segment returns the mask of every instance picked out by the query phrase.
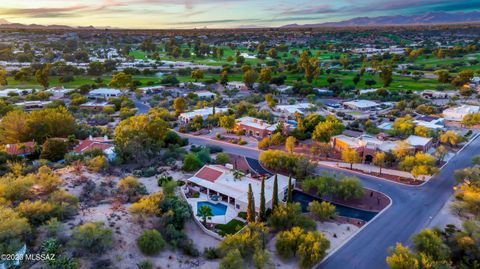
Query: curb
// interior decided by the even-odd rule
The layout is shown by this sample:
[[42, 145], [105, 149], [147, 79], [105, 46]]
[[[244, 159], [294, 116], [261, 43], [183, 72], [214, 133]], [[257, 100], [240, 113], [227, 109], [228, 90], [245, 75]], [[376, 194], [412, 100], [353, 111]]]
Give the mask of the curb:
[[426, 181], [418, 185], [412, 185], [394, 181], [390, 180], [380, 177], [368, 174], [345, 168], [335, 166], [331, 166], [317, 163], [318, 166], [320, 166], [332, 169], [347, 171], [348, 172], [357, 174], [376, 179], [381, 180], [392, 183], [405, 186], [408, 187], [418, 187], [422, 186], [427, 183], [429, 182], [427, 181]]
[[386, 207], [381, 211], [372, 219], [350, 236], [347, 240], [343, 242], [338, 246], [330, 252], [317, 264], [311, 268], [316, 268], [321, 264], [324, 262], [339, 250], [352, 239], [365, 228], [373, 222], [393, 205], [393, 201], [391, 197], [382, 192], [379, 193], [381, 193], [387, 197], [390, 201], [389, 205]]

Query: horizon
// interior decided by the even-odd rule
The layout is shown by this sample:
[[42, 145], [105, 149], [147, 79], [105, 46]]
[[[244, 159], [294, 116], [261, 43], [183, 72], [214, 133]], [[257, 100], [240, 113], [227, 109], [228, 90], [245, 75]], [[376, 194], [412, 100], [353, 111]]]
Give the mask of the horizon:
[[259, 1], [247, 0], [238, 1], [232, 0], [202, 0], [196, 1], [182, 0], [104, 0], [100, 2], [93, 0], [74, 0], [66, 2], [59, 0], [39, 0], [34, 2], [22, 0], [18, 3], [0, 3], [0, 19], [10, 23], [49, 25], [64, 25], [72, 27], [80, 27], [93, 26], [99, 28], [107, 27], [129, 29], [183, 29], [206, 28], [214, 29], [231, 28], [241, 28], [276, 27], [292, 24], [310, 24], [330, 22], [337, 22], [359, 17], [374, 17], [404, 15], [417, 15], [432, 12], [465, 12], [478, 11], [480, 7], [480, 2], [473, 0], [458, 1], [454, 3], [446, 0], [435, 0], [419, 1], [407, 0], [400, 3], [393, 0], [370, 0], [366, 1], [352, 0], [343, 0], [332, 3], [323, 0], [313, 4], [308, 1], [297, 1], [285, 0], [277, 3], [271, 0], [263, 0]]

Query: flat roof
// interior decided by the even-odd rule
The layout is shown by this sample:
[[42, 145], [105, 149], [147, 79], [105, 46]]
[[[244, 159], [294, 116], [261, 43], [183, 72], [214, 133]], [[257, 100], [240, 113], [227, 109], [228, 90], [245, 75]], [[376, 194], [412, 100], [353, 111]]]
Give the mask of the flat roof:
[[368, 100], [355, 100], [351, 101], [345, 102], [342, 104], [346, 105], [353, 106], [360, 108], [364, 108], [373, 107], [379, 106], [379, 104], [375, 102]]
[[[233, 172], [234, 171], [224, 166], [216, 165], [206, 165], [195, 174], [195, 175], [188, 179], [190, 182], [236, 199], [237, 201], [248, 202], [248, 186], [251, 185], [256, 207], [259, 205], [261, 188], [261, 180], [255, 179], [247, 175], [244, 176], [240, 179], [235, 179]], [[268, 202], [273, 198], [273, 185], [275, 176], [265, 179], [265, 200]], [[278, 174], [278, 190], [280, 192], [288, 187], [288, 177], [284, 175]], [[296, 179], [292, 178], [292, 182], [294, 183]]]

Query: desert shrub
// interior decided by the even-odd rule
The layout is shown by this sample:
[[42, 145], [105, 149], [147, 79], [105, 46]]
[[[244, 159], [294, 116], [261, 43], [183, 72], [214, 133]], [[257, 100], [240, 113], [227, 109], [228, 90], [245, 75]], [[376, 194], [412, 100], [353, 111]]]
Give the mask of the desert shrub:
[[145, 230], [139, 237], [137, 240], [137, 244], [140, 249], [144, 254], [149, 255], [154, 255], [160, 252], [163, 248], [165, 246], [165, 242], [161, 234], [156, 230]]

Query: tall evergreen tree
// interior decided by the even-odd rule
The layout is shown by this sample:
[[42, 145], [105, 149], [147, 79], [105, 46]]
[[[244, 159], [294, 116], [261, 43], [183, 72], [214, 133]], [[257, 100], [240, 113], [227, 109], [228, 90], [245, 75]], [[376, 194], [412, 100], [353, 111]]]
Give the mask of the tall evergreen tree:
[[290, 174], [288, 181], [287, 197], [286, 201], [287, 203], [291, 203], [292, 201], [292, 194], [293, 186], [291, 180], [291, 176]]
[[273, 191], [272, 198], [272, 210], [276, 208], [278, 205], [278, 178], [277, 174], [275, 174], [274, 181]]
[[265, 192], [265, 178], [262, 178], [261, 186], [260, 201], [259, 216], [259, 220], [260, 222], [264, 222], [266, 221], [266, 217]]
[[252, 190], [251, 184], [249, 184], [248, 195], [247, 215], [247, 222], [252, 223], [250, 222], [255, 222], [255, 205], [254, 198]]

